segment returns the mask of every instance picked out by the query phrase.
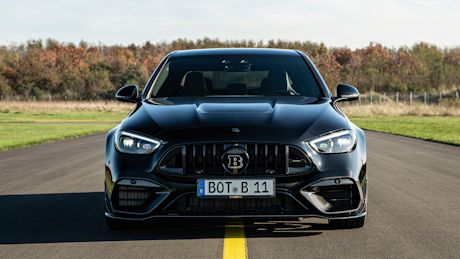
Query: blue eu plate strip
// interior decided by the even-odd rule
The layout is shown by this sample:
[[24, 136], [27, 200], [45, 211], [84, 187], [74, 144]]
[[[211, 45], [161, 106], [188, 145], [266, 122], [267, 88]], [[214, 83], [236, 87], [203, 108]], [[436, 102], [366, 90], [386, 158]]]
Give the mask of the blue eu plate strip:
[[198, 180], [198, 194], [196, 195], [200, 196], [205, 195], [205, 180]]

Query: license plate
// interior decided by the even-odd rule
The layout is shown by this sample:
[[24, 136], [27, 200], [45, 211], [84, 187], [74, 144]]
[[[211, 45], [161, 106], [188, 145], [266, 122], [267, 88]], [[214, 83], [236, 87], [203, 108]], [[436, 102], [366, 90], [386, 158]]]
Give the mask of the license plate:
[[223, 198], [255, 198], [253, 197], [262, 198], [275, 197], [275, 179], [199, 179], [197, 183], [197, 197], [208, 198], [216, 197]]

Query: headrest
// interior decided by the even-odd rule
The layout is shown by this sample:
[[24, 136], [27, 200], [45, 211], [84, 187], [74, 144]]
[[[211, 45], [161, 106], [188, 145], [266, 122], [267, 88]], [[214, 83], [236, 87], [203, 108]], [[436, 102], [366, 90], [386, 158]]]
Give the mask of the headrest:
[[266, 79], [262, 80], [260, 92], [262, 94], [268, 94], [272, 92], [279, 91], [285, 91], [287, 90], [287, 86], [286, 73], [282, 70], [272, 70], [274, 71], [270, 71], [268, 76]]
[[180, 95], [183, 96], [201, 96], [205, 95], [206, 90], [205, 87], [205, 82], [202, 73], [196, 72], [192, 72], [188, 73], [185, 79], [184, 86], [184, 88]]
[[211, 80], [212, 79], [206, 78], [204, 78], [205, 80], [206, 85], [208, 90], [211, 92], [215, 89], [213, 89], [213, 84]]

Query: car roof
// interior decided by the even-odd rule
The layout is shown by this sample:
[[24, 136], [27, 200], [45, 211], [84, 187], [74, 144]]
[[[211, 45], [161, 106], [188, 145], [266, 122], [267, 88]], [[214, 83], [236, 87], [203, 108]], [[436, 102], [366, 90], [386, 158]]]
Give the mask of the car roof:
[[243, 54], [270, 55], [293, 56], [299, 56], [299, 54], [294, 50], [281, 49], [267, 48], [215, 48], [211, 49], [202, 49], [188, 50], [178, 51], [173, 54], [174, 57], [189, 57], [196, 56], [217, 55], [234, 55]]

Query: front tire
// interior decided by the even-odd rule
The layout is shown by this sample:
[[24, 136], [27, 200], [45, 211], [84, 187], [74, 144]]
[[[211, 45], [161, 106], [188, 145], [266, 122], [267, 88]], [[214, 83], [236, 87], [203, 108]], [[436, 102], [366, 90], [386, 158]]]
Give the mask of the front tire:
[[109, 229], [137, 229], [142, 228], [143, 224], [143, 221], [137, 220], [127, 220], [117, 219], [111, 218], [106, 216], [106, 223]]

